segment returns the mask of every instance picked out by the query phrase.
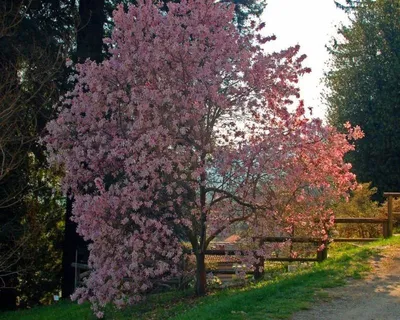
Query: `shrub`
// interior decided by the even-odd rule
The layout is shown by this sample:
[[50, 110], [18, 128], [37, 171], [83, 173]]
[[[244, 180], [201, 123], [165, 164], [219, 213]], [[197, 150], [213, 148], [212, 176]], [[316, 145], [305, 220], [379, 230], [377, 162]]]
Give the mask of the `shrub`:
[[[333, 206], [335, 217], [386, 217], [386, 211], [381, 208], [377, 202], [370, 199], [377, 191], [376, 187], [371, 188], [371, 183], [365, 183], [363, 184], [359, 184], [356, 189], [352, 193], [350, 199], [347, 201], [343, 200]], [[382, 235], [382, 226], [379, 224], [365, 224], [356, 223], [352, 224], [337, 224], [334, 229], [339, 233], [340, 237], [351, 237], [374, 238]]]

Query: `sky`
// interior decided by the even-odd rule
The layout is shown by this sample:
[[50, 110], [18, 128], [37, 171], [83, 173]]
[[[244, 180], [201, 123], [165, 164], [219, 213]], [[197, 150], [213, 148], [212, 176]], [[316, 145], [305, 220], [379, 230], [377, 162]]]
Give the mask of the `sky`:
[[299, 44], [301, 48], [299, 53], [308, 55], [304, 65], [312, 69], [311, 74], [307, 74], [299, 81], [302, 99], [304, 99], [306, 107], [313, 107], [313, 117], [325, 118], [326, 107], [321, 101], [320, 97], [323, 87], [320, 81], [323, 75], [323, 71], [327, 69], [325, 65], [329, 58], [329, 55], [325, 47], [336, 33], [337, 26], [348, 21], [345, 13], [341, 10], [336, 8], [333, 0], [268, 0], [266, 9], [261, 17], [262, 21], [266, 22], [265, 34], [276, 34], [277, 40], [267, 44], [266, 50], [276, 51]]

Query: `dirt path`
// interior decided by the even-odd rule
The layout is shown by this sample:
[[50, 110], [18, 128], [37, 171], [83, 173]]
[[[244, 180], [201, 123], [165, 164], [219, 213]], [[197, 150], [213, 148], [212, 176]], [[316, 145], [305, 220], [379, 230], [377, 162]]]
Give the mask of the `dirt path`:
[[309, 310], [300, 312], [293, 316], [291, 320], [400, 320], [400, 248], [391, 248], [386, 248], [386, 249], [372, 261], [373, 266], [373, 270], [367, 278], [362, 280], [350, 280], [347, 286], [325, 290], [329, 297], [329, 302], [318, 303]]

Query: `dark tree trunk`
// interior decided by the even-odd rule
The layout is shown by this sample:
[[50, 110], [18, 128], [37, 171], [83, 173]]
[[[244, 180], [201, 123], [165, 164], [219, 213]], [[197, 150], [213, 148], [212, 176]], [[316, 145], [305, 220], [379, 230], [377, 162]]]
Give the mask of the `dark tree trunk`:
[[196, 293], [198, 296], [202, 296], [206, 294], [206, 274], [205, 257], [204, 250], [200, 253], [196, 254]]
[[261, 280], [264, 276], [264, 257], [260, 256], [256, 256], [256, 258], [260, 261], [254, 265], [255, 269], [254, 270], [254, 279], [257, 280]]
[[[101, 62], [103, 58], [102, 49], [105, 17], [104, 10], [105, 0], [79, 0], [79, 7], [80, 23], [78, 27], [77, 40], [77, 58], [78, 62], [83, 62], [88, 58], [97, 62]], [[76, 233], [76, 224], [71, 221], [73, 200], [67, 197], [65, 233], [63, 249], [63, 269], [62, 292], [62, 297], [67, 298], [73, 293], [75, 284], [75, 270], [71, 265], [75, 260], [78, 252], [78, 262], [87, 262], [88, 251], [87, 250], [87, 243]]]
[[63, 247], [63, 251], [62, 266], [63, 270], [62, 289], [62, 298], [69, 298], [74, 291], [75, 287], [75, 269], [71, 266], [78, 256], [78, 263], [86, 263], [88, 254], [87, 245], [83, 238], [77, 234], [76, 229], [77, 225], [71, 219], [72, 215], [72, 211], [73, 199], [68, 196], [67, 199], [66, 209], [65, 224], [65, 231]]
[[[206, 244], [206, 231], [207, 227], [206, 222], [207, 218], [206, 213], [206, 192], [204, 187], [206, 180], [206, 174], [202, 173], [200, 177], [201, 181], [200, 194], [200, 208], [201, 212], [200, 223], [200, 242], [198, 245], [196, 256], [197, 263], [196, 274], [196, 294], [200, 296], [205, 295], [207, 287], [206, 278], [205, 256]], [[202, 155], [202, 162], [203, 166], [205, 165], [206, 153], [205, 155], [205, 151]]]
[[72, 213], [72, 199], [67, 197], [66, 209], [65, 222], [65, 228], [63, 246], [62, 269], [63, 274], [62, 283], [62, 298], [68, 298], [73, 293], [74, 289], [74, 270], [71, 265], [74, 260], [74, 254], [76, 247], [75, 240], [78, 236], [76, 233], [76, 225], [71, 221]]
[[79, 0], [79, 9], [80, 23], [78, 27], [77, 42], [77, 56], [79, 62], [83, 62], [88, 58], [97, 62], [101, 62], [103, 57], [102, 53], [103, 39], [105, 17], [104, 8], [105, 0]]

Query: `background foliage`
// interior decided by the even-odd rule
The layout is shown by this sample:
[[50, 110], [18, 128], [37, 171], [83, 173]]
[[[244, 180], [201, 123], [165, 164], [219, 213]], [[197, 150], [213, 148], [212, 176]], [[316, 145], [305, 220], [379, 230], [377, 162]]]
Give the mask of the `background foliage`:
[[[356, 190], [353, 191], [349, 200], [343, 200], [334, 205], [334, 211], [335, 217], [363, 217], [367, 218], [374, 217], [387, 217], [387, 207], [380, 207], [377, 201], [371, 200], [377, 191], [377, 188], [371, 187], [370, 183], [359, 184]], [[339, 235], [335, 237], [362, 238], [376, 238], [382, 236], [382, 226], [378, 224], [337, 224], [335, 228]]]
[[372, 186], [379, 188], [373, 198], [382, 201], [384, 191], [395, 191], [400, 189], [400, 125], [400, 0], [378, 0], [348, 1], [340, 6], [349, 13], [352, 22], [350, 26], [343, 26], [339, 28], [338, 35], [330, 46], [331, 60], [330, 70], [326, 75], [325, 81], [328, 88], [325, 98], [328, 105], [328, 122], [341, 130], [344, 122], [349, 121], [354, 125], [360, 125], [365, 134], [365, 138], [356, 142], [356, 151], [351, 153], [348, 158], [353, 165], [353, 169], [360, 182], [372, 182]]

